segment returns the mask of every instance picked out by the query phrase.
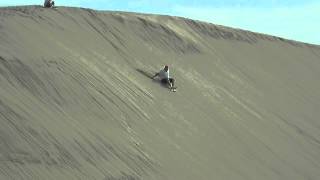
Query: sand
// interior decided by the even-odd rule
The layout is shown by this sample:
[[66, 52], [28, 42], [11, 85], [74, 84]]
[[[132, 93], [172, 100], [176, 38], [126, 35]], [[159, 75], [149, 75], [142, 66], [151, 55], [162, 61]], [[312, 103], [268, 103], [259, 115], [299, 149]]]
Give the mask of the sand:
[[[119, 12], [97, 11], [86, 9], [63, 7], [56, 9], [45, 9], [38, 6], [0, 8], [0, 179], [53, 179], [144, 180], [251, 180], [300, 180], [304, 179], [315, 180], [320, 177], [320, 83], [320, 46], [298, 42], [277, 37], [176, 17]], [[175, 94], [148, 77], [161, 69], [165, 63], [169, 65], [171, 74], [176, 80], [178, 90]]]

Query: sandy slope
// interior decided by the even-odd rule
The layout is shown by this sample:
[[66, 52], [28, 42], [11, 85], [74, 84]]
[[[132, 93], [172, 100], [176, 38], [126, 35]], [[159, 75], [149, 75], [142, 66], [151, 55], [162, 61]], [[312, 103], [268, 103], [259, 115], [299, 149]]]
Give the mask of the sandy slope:
[[[224, 180], [278, 180], [300, 180], [304, 179], [315, 180], [320, 177], [320, 84], [320, 47], [255, 33], [174, 17], [112, 12], [96, 12], [92, 10], [60, 7], [56, 10], [31, 6], [25, 7], [0, 8], [0, 179], [55, 179], [156, 180], [207, 180], [211, 179]], [[177, 79], [178, 93], [172, 93], [147, 76], [160, 69], [165, 63], [170, 65], [172, 75]]]

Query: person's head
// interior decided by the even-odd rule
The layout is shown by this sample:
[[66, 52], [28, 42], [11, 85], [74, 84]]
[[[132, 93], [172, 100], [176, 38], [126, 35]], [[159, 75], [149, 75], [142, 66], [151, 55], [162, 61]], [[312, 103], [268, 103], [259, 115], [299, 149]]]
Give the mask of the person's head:
[[165, 71], [168, 71], [169, 68], [168, 65], [165, 65], [164, 68]]

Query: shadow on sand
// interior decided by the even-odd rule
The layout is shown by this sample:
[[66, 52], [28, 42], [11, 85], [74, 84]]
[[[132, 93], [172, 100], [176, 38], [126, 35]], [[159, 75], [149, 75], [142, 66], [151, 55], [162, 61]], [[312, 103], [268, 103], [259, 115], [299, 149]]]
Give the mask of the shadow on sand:
[[137, 71], [143, 75], [151, 79], [152, 79], [152, 78], [154, 74], [151, 73], [144, 70], [138, 69], [135, 70]]

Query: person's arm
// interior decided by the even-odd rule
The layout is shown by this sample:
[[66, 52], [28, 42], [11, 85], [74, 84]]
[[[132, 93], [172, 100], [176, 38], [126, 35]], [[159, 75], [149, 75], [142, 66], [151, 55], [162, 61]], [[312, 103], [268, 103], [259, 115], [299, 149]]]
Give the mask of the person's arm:
[[157, 73], [151, 78], [153, 79], [159, 75], [159, 73]]

